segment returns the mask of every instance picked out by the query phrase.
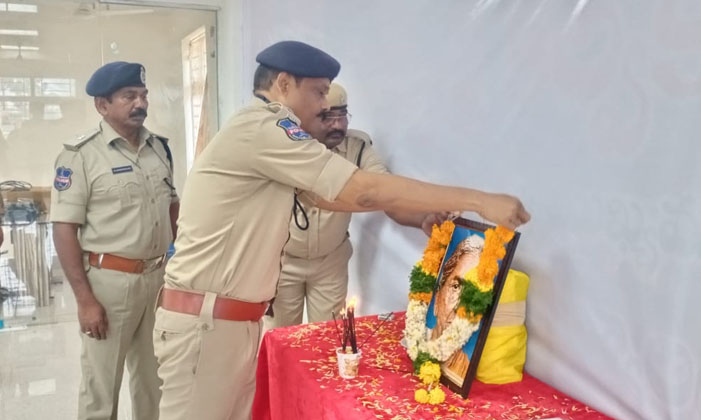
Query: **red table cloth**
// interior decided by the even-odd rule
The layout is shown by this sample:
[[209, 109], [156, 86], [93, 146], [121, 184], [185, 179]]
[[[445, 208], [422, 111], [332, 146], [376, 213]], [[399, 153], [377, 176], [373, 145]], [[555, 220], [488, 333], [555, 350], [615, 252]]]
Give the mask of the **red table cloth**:
[[335, 349], [340, 344], [334, 322], [301, 325], [268, 331], [262, 342], [257, 370], [257, 388], [253, 408], [253, 420], [380, 419], [538, 419], [551, 418], [572, 419], [610, 419], [604, 415], [569, 397], [525, 373], [522, 382], [500, 385], [488, 385], [475, 380], [467, 400], [445, 388], [446, 401], [439, 405], [420, 404], [414, 401], [414, 391], [422, 386], [417, 377], [413, 376], [411, 361], [399, 341], [403, 335], [404, 313], [384, 323], [375, 316], [358, 318], [356, 322], [358, 341], [362, 354], [358, 377], [354, 379], [343, 379], [338, 375]]

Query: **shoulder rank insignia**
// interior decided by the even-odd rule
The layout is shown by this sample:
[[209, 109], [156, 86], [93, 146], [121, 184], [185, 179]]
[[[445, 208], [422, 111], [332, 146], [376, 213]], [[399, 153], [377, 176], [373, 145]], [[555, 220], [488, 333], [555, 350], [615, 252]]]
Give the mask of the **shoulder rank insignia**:
[[277, 121], [277, 126], [281, 127], [289, 138], [295, 141], [302, 140], [307, 140], [312, 139], [311, 135], [309, 134], [300, 127], [294, 121], [289, 118], [285, 118]]
[[371, 138], [370, 138], [369, 134], [363, 131], [355, 129], [348, 129], [346, 134], [348, 138], [355, 138], [364, 142], [370, 145], [374, 144], [373, 143]]
[[101, 131], [98, 129], [93, 129], [86, 133], [79, 135], [68, 141], [64, 143], [64, 147], [69, 150], [75, 151], [79, 149], [86, 143], [90, 140], [94, 138]]

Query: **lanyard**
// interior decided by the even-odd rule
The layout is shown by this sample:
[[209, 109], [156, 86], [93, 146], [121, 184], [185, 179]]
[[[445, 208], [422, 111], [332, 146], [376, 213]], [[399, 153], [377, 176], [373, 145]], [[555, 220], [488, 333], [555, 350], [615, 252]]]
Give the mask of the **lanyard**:
[[[293, 210], [294, 220], [296, 225], [300, 230], [305, 231], [309, 228], [309, 219], [303, 207], [299, 201], [297, 197], [297, 193], [295, 191], [294, 198], [294, 205]], [[300, 210], [305, 223], [303, 227], [298, 218], [298, 212]]]

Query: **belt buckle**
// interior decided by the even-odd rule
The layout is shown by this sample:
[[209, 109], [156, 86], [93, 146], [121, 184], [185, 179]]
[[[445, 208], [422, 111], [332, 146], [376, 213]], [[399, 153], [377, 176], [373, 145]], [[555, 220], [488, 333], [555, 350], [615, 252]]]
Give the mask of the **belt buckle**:
[[98, 259], [97, 263], [96, 268], [101, 269], [102, 269], [102, 265], [105, 254], [104, 253], [100, 253], [99, 255], [98, 253]]

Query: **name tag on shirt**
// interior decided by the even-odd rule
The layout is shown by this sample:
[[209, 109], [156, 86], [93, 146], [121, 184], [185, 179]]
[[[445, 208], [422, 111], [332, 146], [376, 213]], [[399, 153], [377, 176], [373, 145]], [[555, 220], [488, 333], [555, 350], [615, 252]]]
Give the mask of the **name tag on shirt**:
[[128, 166], [124, 166], [112, 168], [112, 173], [115, 174], [125, 173], [129, 172], [133, 172], [133, 167], [130, 165], [126, 165]]

